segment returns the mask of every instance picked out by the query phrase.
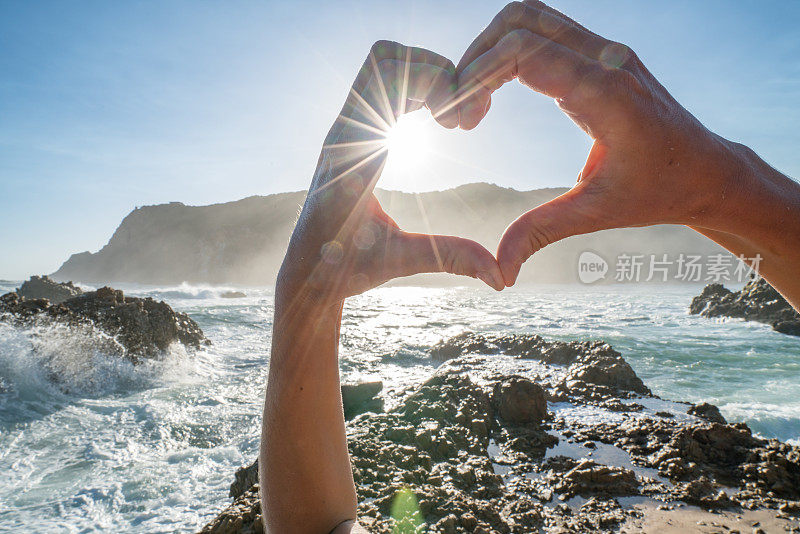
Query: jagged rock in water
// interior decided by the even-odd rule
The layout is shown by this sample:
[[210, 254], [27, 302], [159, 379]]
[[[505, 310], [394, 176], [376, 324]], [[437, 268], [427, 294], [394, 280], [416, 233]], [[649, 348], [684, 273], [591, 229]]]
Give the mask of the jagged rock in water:
[[496, 383], [492, 395], [492, 399], [500, 417], [507, 423], [525, 425], [532, 424], [537, 425], [545, 419], [547, 415], [546, 393], [541, 386], [527, 379], [519, 377], [513, 377], [509, 380]]
[[122, 355], [137, 364], [141, 358], [156, 358], [173, 343], [178, 342], [189, 348], [196, 349], [209, 343], [199, 326], [186, 314], [174, 311], [166, 302], [158, 302], [150, 298], [126, 297], [121, 290], [104, 287], [96, 291], [83, 293], [57, 304], [52, 304], [44, 299], [27, 300], [16, 293], [8, 293], [0, 298], [0, 314], [11, 320], [24, 323], [52, 321], [69, 325], [90, 325], [116, 338], [123, 351]]
[[341, 390], [345, 419], [351, 419], [357, 415], [367, 412], [382, 412], [384, 405], [383, 399], [376, 396], [383, 390], [383, 383], [379, 381], [365, 382], [351, 384], [341, 384]]
[[[724, 486], [742, 488], [732, 499], [743, 506], [763, 506], [777, 498], [795, 501], [800, 500], [800, 448], [774, 440], [764, 440], [754, 437], [745, 423], [727, 424], [710, 423], [690, 424], [669, 420], [640, 419], [627, 421], [617, 425], [602, 424], [593, 429], [607, 443], [613, 443], [625, 450], [642, 465], [658, 469], [659, 473], [678, 485], [677, 492], [683, 491], [681, 482], [690, 482], [704, 476], [717, 485], [713, 489]], [[690, 489], [696, 496], [701, 493]]]
[[642, 394], [649, 394], [650, 390], [646, 387], [627, 362], [622, 358], [620, 354], [607, 345], [603, 345], [581, 355], [578, 361], [570, 366], [567, 383], [574, 380], [607, 387], [617, 391], [630, 391]]
[[234, 477], [234, 481], [231, 485], [229, 494], [232, 498], [236, 499], [248, 491], [253, 485], [258, 484], [258, 459], [253, 464], [239, 468], [235, 473]]
[[700, 404], [694, 405], [688, 410], [688, 413], [714, 423], [726, 424], [727, 422], [716, 406], [705, 402]]
[[46, 299], [52, 304], [58, 304], [68, 299], [83, 293], [81, 289], [73, 285], [72, 281], [63, 283], [55, 282], [46, 275], [38, 276], [33, 275], [29, 280], [24, 282], [16, 291], [19, 296], [23, 297], [27, 300]]
[[[347, 423], [348, 441], [359, 504], [357, 517], [370, 533], [388, 534], [394, 531], [391, 508], [398, 491], [407, 487], [418, 497], [419, 513], [430, 533], [618, 532], [625, 519], [642, 512], [614, 497], [633, 496], [667, 502], [678, 500], [706, 508], [737, 507], [779, 509], [785, 514], [800, 514], [800, 448], [783, 443], [757, 439], [744, 424], [729, 425], [675, 417], [684, 408], [675, 403], [672, 414], [629, 402], [650, 394], [621, 389], [627, 383], [611, 380], [615, 387], [574, 380], [575, 388], [557, 400], [583, 410], [582, 403], [593, 402], [589, 414], [604, 410], [604, 418], [567, 416], [573, 408], [547, 410], [546, 390], [563, 391], [565, 383], [547, 385], [546, 381], [583, 368], [590, 360], [603, 369], [609, 367], [601, 356], [606, 354], [615, 365], [624, 359], [603, 343], [550, 343], [537, 336], [490, 336], [462, 335], [453, 343], [442, 343], [455, 355], [468, 346], [481, 354], [512, 351], [517, 357], [552, 360], [543, 366], [531, 361], [531, 376], [498, 372], [491, 356], [469, 356], [451, 360], [386, 413], [362, 413]], [[213, 533], [262, 533], [263, 525], [257, 490], [257, 463], [237, 471], [231, 494], [235, 501], [202, 531]], [[578, 495], [588, 499], [581, 507], [570, 503], [569, 498]], [[713, 418], [713, 410], [700, 404], [697, 411]], [[597, 453], [587, 461], [585, 454]]]
[[[356, 418], [348, 424], [350, 454], [359, 498], [359, 519], [371, 532], [392, 533], [391, 505], [396, 494], [403, 487], [412, 486], [421, 498], [419, 507], [427, 523], [445, 529], [431, 531], [474, 532], [496, 530], [500, 532], [523, 532], [519, 528], [512, 530], [514, 524], [530, 527], [541, 523], [541, 506], [529, 499], [525, 500], [502, 488], [502, 478], [495, 474], [487, 450], [491, 432], [507, 424], [496, 419], [489, 391], [461, 373], [443, 372], [435, 375], [410, 395], [395, 409], [385, 413], [367, 413]], [[257, 468], [254, 464], [237, 472], [237, 479], [231, 489], [237, 500], [202, 532], [255, 532], [253, 522], [260, 514], [255, 513], [256, 497], [250, 497], [251, 508], [241, 507], [251, 493], [241, 490], [246, 483], [252, 481]], [[544, 450], [554, 442], [544, 430], [529, 428], [525, 432], [543, 436], [541, 440], [529, 440]], [[241, 525], [239, 531], [224, 530], [224, 525]]]
[[260, 487], [256, 484], [247, 489], [213, 520], [200, 531], [205, 534], [264, 534], [264, 528], [258, 491]]
[[222, 293], [221, 293], [220, 297], [223, 298], [230, 299], [243, 298], [247, 297], [245, 293], [240, 291], [226, 291]]
[[694, 298], [690, 305], [690, 313], [699, 314], [704, 317], [723, 317], [740, 318], [750, 321], [756, 321], [772, 325], [774, 330], [784, 334], [800, 336], [800, 314], [788, 303], [784, 297], [763, 278], [751, 279], [739, 292], [732, 292], [719, 284], [711, 284], [705, 287], [700, 295]]
[[535, 359], [551, 365], [569, 365], [567, 382], [576, 381], [603, 386], [620, 391], [628, 391], [648, 395], [650, 391], [620, 354], [609, 345], [601, 341], [573, 342], [547, 341], [538, 335], [515, 334], [496, 336], [465, 332], [437, 344], [430, 351], [431, 357], [438, 361], [449, 360], [465, 354], [505, 354], [527, 359]]
[[556, 492], [570, 498], [577, 495], [586, 496], [596, 495], [607, 496], [619, 496], [634, 495], [638, 493], [638, 482], [635, 474], [632, 470], [621, 467], [602, 465], [587, 459], [580, 461], [575, 461], [574, 466], [565, 473], [559, 472], [548, 475], [548, 480], [553, 486]]

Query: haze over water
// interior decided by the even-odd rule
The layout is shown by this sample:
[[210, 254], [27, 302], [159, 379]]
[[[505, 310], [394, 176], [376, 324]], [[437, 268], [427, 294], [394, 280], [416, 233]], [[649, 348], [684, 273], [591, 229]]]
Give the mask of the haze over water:
[[[192, 357], [177, 349], [163, 360], [135, 367], [98, 353], [90, 339], [62, 329], [37, 330], [0, 324], [0, 472], [7, 474], [0, 487], [0, 529], [32, 532], [121, 530], [133, 532], [190, 532], [198, 529], [229, 503], [228, 490], [236, 467], [250, 463], [256, 456], [271, 334], [272, 289], [245, 289], [246, 299], [220, 299], [223, 289], [183, 286], [171, 288], [123, 287], [129, 294], [159, 298], [196, 319], [214, 345]], [[494, 333], [537, 333], [549, 340], [604, 340], [621, 352], [648, 386], [665, 399], [716, 403], [729, 421], [745, 421], [758, 435], [800, 443], [800, 339], [775, 333], [765, 324], [712, 320], [688, 315], [688, 305], [701, 286], [643, 284], [606, 286], [533, 286], [510, 289], [500, 294], [471, 288], [381, 288], [349, 300], [344, 315], [341, 356], [343, 380], [382, 377], [390, 395], [426, 380], [436, 369], [428, 357], [428, 349], [439, 340], [466, 331]], [[0, 285], [3, 293], [19, 284]]]

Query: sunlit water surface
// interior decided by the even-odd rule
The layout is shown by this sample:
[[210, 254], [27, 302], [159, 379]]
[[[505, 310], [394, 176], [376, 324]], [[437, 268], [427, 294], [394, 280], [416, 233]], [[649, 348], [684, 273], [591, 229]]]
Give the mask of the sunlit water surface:
[[[192, 356], [176, 348], [164, 360], [135, 367], [104, 356], [93, 337], [61, 329], [19, 329], [0, 323], [0, 531], [59, 532], [123, 531], [130, 532], [190, 532], [198, 529], [230, 501], [228, 491], [235, 469], [256, 457], [262, 401], [270, 346], [272, 290], [246, 289], [246, 299], [220, 299], [220, 289], [183, 286], [174, 288], [123, 288], [132, 294], [162, 299], [196, 319], [214, 345]], [[481, 289], [381, 288], [347, 302], [342, 339], [342, 371], [345, 379], [381, 377], [389, 389], [403, 390], [426, 379], [435, 370], [426, 353], [439, 340], [464, 331], [538, 333], [549, 339], [572, 340], [604, 339], [620, 351], [654, 392], [669, 399], [717, 403], [728, 420], [747, 422], [759, 435], [800, 442], [800, 339], [773, 333], [768, 326], [746, 322], [708, 320], [688, 315], [687, 306], [700, 287], [639, 285], [604, 287], [528, 287], [497, 293]], [[16, 286], [0, 284], [3, 293]]]

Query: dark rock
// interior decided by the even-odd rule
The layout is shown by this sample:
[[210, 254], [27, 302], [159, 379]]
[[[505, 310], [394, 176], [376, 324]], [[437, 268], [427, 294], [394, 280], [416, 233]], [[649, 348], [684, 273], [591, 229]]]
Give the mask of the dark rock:
[[570, 365], [568, 380], [579, 380], [586, 383], [608, 387], [614, 390], [635, 392], [644, 395], [651, 395], [650, 391], [620, 354], [609, 345], [601, 341], [575, 342], [545, 341], [541, 336], [517, 334], [499, 336], [470, 333], [463, 333], [434, 345], [430, 352], [432, 358], [439, 361], [449, 360], [465, 354], [496, 354], [501, 353], [527, 359], [537, 359], [548, 365]]
[[706, 508], [726, 508], [736, 505], [718, 483], [715, 483], [706, 476], [701, 477], [679, 486], [676, 496], [686, 503], [697, 505]]
[[510, 424], [527, 425], [531, 424], [538, 425], [547, 417], [547, 407], [546, 394], [541, 386], [527, 379], [519, 377], [514, 377], [509, 380], [495, 384], [492, 399], [494, 405], [502, 419]]
[[44, 274], [43, 276], [32, 276], [29, 280], [24, 282], [16, 291], [16, 293], [27, 300], [46, 299], [52, 304], [57, 304], [84, 292], [79, 288], [74, 286], [72, 282], [60, 283], [54, 281]]
[[644, 385], [642, 381], [635, 373], [630, 365], [622, 358], [620, 354], [607, 345], [595, 346], [591, 351], [582, 353], [578, 361], [570, 367], [567, 380], [577, 380], [601, 386], [605, 386], [618, 391], [631, 391], [641, 394], [650, 394], [650, 390]]
[[239, 468], [235, 473], [234, 477], [234, 481], [231, 485], [229, 494], [232, 498], [236, 499], [245, 493], [254, 485], [258, 483], [258, 461], [257, 459], [253, 464]]
[[[617, 388], [626, 374], [604, 373], [604, 381], [615, 386], [599, 385], [577, 379], [546, 386], [546, 379], [580, 369], [591, 358], [607, 355], [612, 368], [619, 363], [607, 345], [600, 343], [549, 343], [536, 336], [464, 336], [459, 337], [458, 347], [474, 347], [482, 352], [515, 350], [521, 358], [538, 352], [558, 362], [535, 367], [536, 376], [508, 376], [498, 372], [490, 357], [459, 358], [442, 365], [436, 374], [401, 400], [389, 412], [364, 414], [348, 421], [348, 443], [359, 502], [358, 517], [370, 533], [393, 533], [392, 504], [399, 490], [407, 487], [419, 498], [419, 513], [431, 533], [617, 532], [626, 518], [641, 513], [629, 503], [622, 505], [614, 497], [633, 496], [691, 503], [708, 509], [735, 506], [793, 511], [800, 497], [800, 447], [755, 438], [745, 424], [730, 425], [649, 414], [644, 406], [630, 402], [633, 392]], [[255, 464], [238, 471], [230, 492], [236, 500], [206, 528], [206, 532], [254, 532], [261, 527]], [[633, 410], [608, 422], [566, 415], [569, 410], [546, 414], [545, 392], [542, 384], [570, 403], [591, 403], [608, 414]], [[547, 454], [561, 439], [567, 441], [562, 454], [594, 454], [594, 460]], [[556, 493], [561, 501], [579, 495], [588, 499], [580, 508], [571, 503], [546, 505]], [[713, 409], [699, 405], [697, 413], [712, 414]], [[582, 443], [581, 452], [572, 452], [570, 443]]]
[[258, 490], [258, 485], [254, 485], [242, 494], [229, 506], [200, 531], [204, 534], [261, 534], [265, 532]]
[[704, 314], [709, 306], [714, 306], [718, 303], [730, 299], [733, 293], [722, 285], [718, 283], [709, 284], [703, 288], [700, 295], [694, 297], [690, 305], [690, 314]]
[[555, 492], [563, 494], [568, 498], [578, 495], [587, 496], [593, 495], [614, 496], [634, 495], [638, 493], [638, 483], [635, 473], [628, 469], [621, 467], [602, 465], [590, 460], [583, 460], [578, 462], [569, 470], [565, 473], [558, 472], [548, 475], [548, 479], [553, 485]]
[[700, 404], [694, 405], [688, 410], [688, 413], [714, 423], [727, 424], [727, 422], [716, 406], [705, 402]]
[[772, 325], [774, 330], [780, 333], [795, 336], [800, 336], [800, 320], [782, 320], [776, 322]]
[[122, 291], [104, 286], [96, 291], [83, 293], [55, 305], [44, 299], [27, 300], [13, 292], [0, 297], [0, 314], [7, 319], [24, 323], [36, 322], [41, 323], [50, 321], [70, 325], [88, 325], [98, 329], [115, 338], [120, 346], [121, 355], [136, 363], [142, 358], [156, 358], [173, 343], [178, 342], [189, 348], [197, 349], [204, 345], [210, 344], [197, 324], [184, 313], [176, 312], [164, 302], [158, 302], [150, 298], [125, 297]]
[[731, 292], [719, 284], [712, 284], [705, 287], [700, 295], [694, 298], [690, 306], [690, 313], [712, 318], [717, 317], [741, 318], [750, 321], [756, 321], [772, 325], [775, 330], [784, 334], [800, 336], [800, 315], [764, 278], [751, 279], [739, 292]]
[[366, 382], [352, 384], [341, 384], [341, 391], [345, 418], [350, 419], [357, 415], [367, 412], [382, 412], [384, 404], [383, 399], [376, 397], [383, 390], [383, 383], [380, 381]]

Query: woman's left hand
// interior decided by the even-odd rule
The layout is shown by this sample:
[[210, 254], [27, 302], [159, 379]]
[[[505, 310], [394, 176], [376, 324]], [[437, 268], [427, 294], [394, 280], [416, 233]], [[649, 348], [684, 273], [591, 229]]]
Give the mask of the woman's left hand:
[[402, 230], [383, 210], [373, 192], [386, 161], [386, 135], [400, 114], [426, 106], [442, 126], [453, 128], [458, 125], [458, 113], [452, 101], [456, 91], [455, 67], [449, 60], [432, 52], [381, 40], [374, 45], [357, 77], [342, 111], [327, 136], [309, 192], [292, 237], [278, 280], [278, 297], [333, 304], [395, 278], [429, 272], [445, 272], [479, 278], [495, 289], [502, 290], [504, 283], [499, 267], [493, 255], [477, 242], [457, 237], [411, 233]]

